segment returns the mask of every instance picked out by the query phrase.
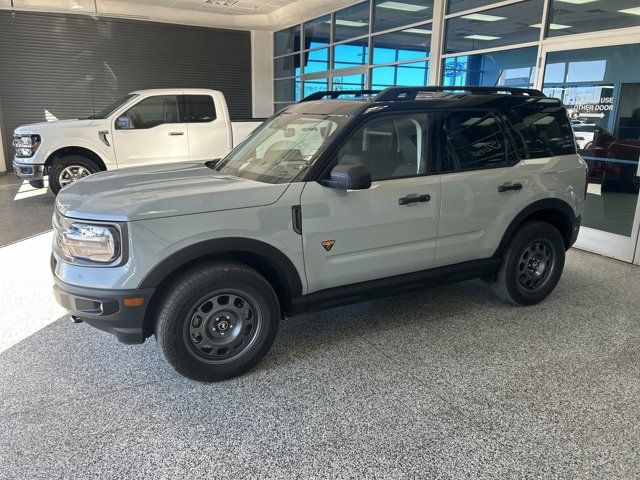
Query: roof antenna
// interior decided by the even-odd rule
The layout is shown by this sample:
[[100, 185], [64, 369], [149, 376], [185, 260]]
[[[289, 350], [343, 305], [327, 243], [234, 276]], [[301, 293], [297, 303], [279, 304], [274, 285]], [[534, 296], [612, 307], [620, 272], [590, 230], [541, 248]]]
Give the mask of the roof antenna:
[[12, 18], [15, 18], [16, 16], [15, 9], [14, 0], [11, 0], [11, 14]]

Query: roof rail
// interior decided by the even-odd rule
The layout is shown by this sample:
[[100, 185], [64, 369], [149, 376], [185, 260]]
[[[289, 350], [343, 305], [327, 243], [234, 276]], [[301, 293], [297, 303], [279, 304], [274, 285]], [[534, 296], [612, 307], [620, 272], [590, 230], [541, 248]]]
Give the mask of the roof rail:
[[506, 91], [512, 95], [517, 95], [537, 97], [546, 97], [540, 90], [509, 87], [497, 86], [493, 87], [481, 86], [424, 86], [422, 87], [388, 87], [378, 94], [374, 99], [375, 102], [401, 100], [415, 100], [418, 94], [424, 92], [455, 92], [459, 91], [474, 94], [498, 94]]
[[331, 99], [336, 99], [342, 96], [347, 95], [351, 95], [355, 97], [363, 97], [366, 95], [373, 95], [380, 94], [382, 90], [343, 90], [339, 91], [321, 91], [315, 92], [303, 98], [300, 102], [304, 102], [316, 100], [321, 100], [327, 97]]

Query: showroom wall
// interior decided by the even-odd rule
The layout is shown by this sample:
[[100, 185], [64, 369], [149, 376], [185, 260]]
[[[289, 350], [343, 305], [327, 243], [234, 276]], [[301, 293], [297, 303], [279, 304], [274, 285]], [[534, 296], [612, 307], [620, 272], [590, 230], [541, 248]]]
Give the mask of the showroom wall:
[[251, 37], [248, 31], [218, 29], [89, 16], [17, 12], [14, 18], [9, 11], [0, 11], [0, 110], [6, 163], [11, 161], [11, 138], [14, 128], [20, 124], [44, 121], [53, 118], [63, 119], [87, 117], [127, 93], [138, 89], [180, 87], [200, 87], [221, 90], [227, 98], [232, 118], [250, 118], [252, 114]]

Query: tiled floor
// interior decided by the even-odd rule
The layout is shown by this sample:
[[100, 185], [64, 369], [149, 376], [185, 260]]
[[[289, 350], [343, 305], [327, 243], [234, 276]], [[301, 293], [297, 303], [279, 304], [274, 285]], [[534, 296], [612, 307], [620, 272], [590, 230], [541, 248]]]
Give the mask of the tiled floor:
[[[199, 384], [177, 376], [162, 360], [152, 338], [141, 346], [124, 346], [107, 334], [60, 319], [0, 354], [0, 479], [187, 477], [221, 478], [636, 478], [640, 476], [639, 436], [640, 406], [640, 268], [572, 249], [562, 281], [554, 294], [541, 305], [522, 309], [500, 302], [480, 280], [332, 310], [283, 322], [275, 348], [255, 370], [240, 378], [217, 384]], [[10, 323], [4, 329], [21, 328]]]

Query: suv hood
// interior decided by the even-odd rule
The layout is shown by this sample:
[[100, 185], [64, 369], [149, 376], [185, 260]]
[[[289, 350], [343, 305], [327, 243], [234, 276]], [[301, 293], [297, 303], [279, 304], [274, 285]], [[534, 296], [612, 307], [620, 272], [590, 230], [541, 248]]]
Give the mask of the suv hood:
[[127, 168], [111, 172], [103, 172], [92, 175], [70, 185], [59, 192], [56, 201], [57, 208], [61, 214], [74, 218], [93, 220], [118, 221], [134, 221], [147, 219], [269, 205], [277, 201], [287, 188], [289, 184], [269, 184], [236, 177], [219, 175], [201, 163], [176, 163], [153, 166]]

